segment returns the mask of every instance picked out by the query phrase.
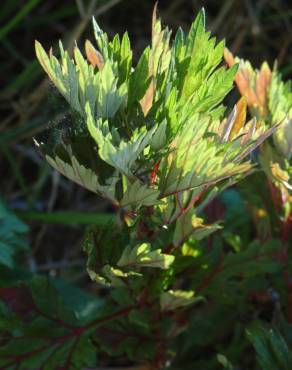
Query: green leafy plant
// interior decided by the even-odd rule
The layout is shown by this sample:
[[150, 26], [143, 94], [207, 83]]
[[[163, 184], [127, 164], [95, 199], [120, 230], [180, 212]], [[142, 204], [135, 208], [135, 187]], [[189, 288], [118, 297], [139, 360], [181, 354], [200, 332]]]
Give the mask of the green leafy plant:
[[292, 364], [292, 354], [287, 345], [287, 344], [280, 334], [271, 329], [269, 330], [263, 328], [258, 325], [254, 324], [247, 332], [247, 336], [252, 343], [256, 351], [257, 355], [257, 359], [259, 364], [262, 369], [269, 369], [273, 368], [278, 369], [289, 369]]
[[[21, 282], [12, 282], [1, 289], [1, 329], [4, 334], [0, 347], [0, 369], [79, 369], [92, 366], [121, 367], [137, 366], [141, 369], [242, 369], [262, 367], [266, 369], [288, 369], [291, 361], [289, 349], [289, 318], [290, 302], [289, 267], [291, 263], [288, 255], [290, 207], [291, 142], [286, 133], [291, 122], [291, 86], [282, 82], [277, 71], [271, 72], [265, 63], [259, 73], [246, 64], [250, 78], [242, 86], [244, 71], [242, 61], [238, 65], [226, 50], [225, 57], [230, 67], [223, 65], [224, 41], [218, 43], [205, 29], [205, 13], [201, 11], [186, 34], [180, 28], [174, 36], [157, 17], [155, 8], [153, 13], [151, 45], [144, 50], [135, 65], [128, 35], [115, 36], [111, 41], [93, 20], [96, 45], [87, 40], [84, 47], [86, 59], [76, 45], [72, 56], [60, 45], [59, 60], [36, 41], [36, 53], [40, 63], [52, 82], [55, 96], [62, 107], [65, 123], [52, 124], [34, 140], [49, 164], [69, 179], [109, 201], [117, 211], [103, 224], [87, 227], [82, 247], [87, 256], [86, 268], [93, 284], [104, 292], [103, 298], [87, 294], [61, 280], [28, 274]], [[257, 194], [255, 182], [267, 177], [267, 185], [289, 196], [281, 204], [284, 217], [263, 206], [264, 202]], [[254, 219], [264, 214], [279, 220], [286, 233], [279, 233], [279, 226], [270, 223], [271, 233], [253, 235]], [[232, 90], [234, 78], [243, 96], [228, 110], [224, 105], [227, 94]], [[256, 330], [258, 321], [263, 321], [272, 331]], [[216, 216], [218, 197], [225, 206], [224, 212]], [[13, 267], [13, 251], [5, 262], [8, 269]], [[258, 352], [256, 361], [249, 340]], [[278, 304], [281, 298], [284, 308], [284, 316]]]

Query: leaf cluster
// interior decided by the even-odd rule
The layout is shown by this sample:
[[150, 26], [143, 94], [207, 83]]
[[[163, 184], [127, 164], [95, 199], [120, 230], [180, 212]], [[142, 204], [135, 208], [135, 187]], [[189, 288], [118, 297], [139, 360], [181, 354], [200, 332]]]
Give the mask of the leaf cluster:
[[[88, 227], [82, 246], [87, 258], [86, 268], [94, 290], [102, 292], [103, 298], [87, 294], [62, 280], [27, 274], [21, 279], [7, 279], [1, 292], [1, 321], [0, 367], [10, 369], [77, 369], [96, 366], [129, 366], [138, 364], [150, 369], [216, 369], [222, 366], [228, 369], [289, 369], [291, 362], [289, 328], [291, 295], [289, 247], [291, 214], [289, 184], [291, 173], [289, 131], [291, 120], [291, 86], [283, 83], [276, 69], [271, 71], [265, 63], [258, 72], [248, 63], [236, 59], [206, 31], [204, 10], [200, 12], [187, 33], [179, 29], [175, 35], [157, 19], [156, 6], [153, 15], [151, 41], [135, 64], [128, 34], [111, 38], [93, 21], [95, 42], [85, 41], [85, 57], [76, 45], [72, 57], [59, 43], [60, 59], [56, 58], [51, 50], [47, 53], [37, 41], [36, 52], [39, 61], [58, 93], [57, 97], [63, 105], [62, 118], [34, 140], [48, 163], [67, 178], [112, 203], [116, 211], [112, 221], [102, 227]], [[26, 231], [25, 226], [4, 208], [0, 209], [0, 230], [4, 246], [0, 255], [0, 263], [13, 274], [14, 262], [24, 242], [18, 235]], [[242, 96], [230, 110], [224, 106], [224, 99], [232, 88], [235, 79]], [[269, 191], [273, 197], [273, 203], [269, 202]], [[229, 67], [223, 64], [223, 53]], [[262, 327], [272, 327], [266, 332]]]

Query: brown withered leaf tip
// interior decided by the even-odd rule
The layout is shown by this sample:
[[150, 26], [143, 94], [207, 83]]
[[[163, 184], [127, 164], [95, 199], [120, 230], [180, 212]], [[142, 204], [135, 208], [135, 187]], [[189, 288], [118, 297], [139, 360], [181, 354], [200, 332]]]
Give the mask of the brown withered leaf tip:
[[262, 110], [262, 115], [266, 115], [268, 110], [267, 103], [267, 93], [268, 87], [271, 81], [271, 71], [267, 63], [265, 61], [261, 66], [261, 70], [257, 72], [256, 83], [256, 94], [258, 98], [258, 102], [259, 106], [263, 111]]
[[103, 57], [99, 51], [94, 48], [94, 47], [89, 40], [86, 40], [85, 45], [85, 50], [87, 58], [90, 64], [94, 67], [98, 67], [99, 71], [100, 70], [102, 69], [104, 65], [104, 61]]
[[246, 121], [246, 120], [247, 100], [245, 96], [242, 96], [236, 105], [237, 111], [236, 117], [230, 133], [230, 140], [232, 140], [236, 135], [236, 134], [240, 132]]

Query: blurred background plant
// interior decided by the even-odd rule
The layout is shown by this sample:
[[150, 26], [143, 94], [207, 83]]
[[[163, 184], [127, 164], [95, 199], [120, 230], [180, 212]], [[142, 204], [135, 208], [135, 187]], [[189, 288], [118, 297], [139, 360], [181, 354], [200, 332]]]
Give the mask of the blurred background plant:
[[[1, 201], [0, 214], [0, 295], [6, 305], [1, 306], [2, 316], [10, 319], [3, 320], [1, 328], [5, 334], [6, 325], [13, 325], [13, 318], [7, 310], [7, 306], [23, 318], [33, 307], [47, 329], [49, 323], [56, 323], [49, 335], [54, 336], [61, 325], [61, 337], [67, 335], [68, 325], [73, 334], [71, 346], [80, 345], [79, 358], [89, 356], [88, 363], [80, 361], [80, 368], [91, 365], [86, 334], [77, 344], [73, 338], [79, 338], [78, 328], [87, 326], [103, 317], [103, 290], [89, 280], [85, 269], [86, 259], [80, 247], [86, 225], [96, 225], [101, 230], [114, 216], [114, 210], [110, 204], [64, 178], [48, 166], [32, 143], [32, 137], [46, 128], [49, 123], [59, 122], [59, 113], [54, 107], [54, 96], [49, 94], [50, 86], [35, 57], [33, 44], [35, 39], [40, 40], [47, 50], [61, 39], [67, 49], [72, 50], [76, 41], [78, 45], [83, 45], [86, 38], [92, 38], [91, 19], [93, 14], [110, 36], [128, 30], [131, 40], [135, 59], [150, 39], [152, 13], [154, 1], [101, 0], [97, 1], [12, 0], [3, 2], [0, 14], [1, 71], [0, 112], [0, 171], [1, 175], [0, 190]], [[247, 283], [259, 288], [247, 307], [238, 290], [232, 281], [226, 289], [227, 299], [237, 294], [236, 306], [239, 312], [232, 316], [234, 305], [212, 308], [207, 312], [192, 318], [191, 325], [206, 341], [195, 343], [191, 329], [184, 343], [190, 343], [180, 350], [181, 358], [190, 362], [183, 368], [196, 369], [236, 368], [291, 369], [291, 360], [288, 348], [291, 337], [292, 314], [286, 304], [284, 314], [278, 299], [281, 293], [292, 305], [290, 275], [284, 272], [287, 290], [283, 289], [280, 275], [269, 276], [270, 286], [262, 280], [266, 273], [272, 273], [278, 269], [267, 264], [265, 268], [260, 265], [257, 279], [250, 278]], [[289, 271], [292, 262], [287, 258], [291, 225], [291, 199], [283, 181], [292, 174], [288, 147], [283, 144], [278, 152], [267, 144], [261, 148], [261, 163], [267, 177], [267, 191], [262, 195], [270, 194], [274, 196], [272, 204], [267, 196], [268, 207], [264, 207], [265, 201], [254, 196], [263, 188], [263, 182], [257, 177], [242, 184], [239, 189], [231, 189], [211, 206], [210, 220], [225, 219], [226, 227], [208, 242], [217, 245], [207, 258], [213, 258], [215, 268], [205, 282], [211, 294], [216, 297], [211, 284], [214, 277], [224, 280], [227, 276], [221, 275], [219, 245], [227, 245], [236, 252], [244, 251], [247, 265], [235, 267], [236, 255], [226, 261], [225, 275], [238, 276], [255, 267], [252, 261], [266, 256], [259, 255], [260, 246], [265, 242], [266, 254], [273, 253], [278, 261], [287, 261]], [[254, 2], [249, 0], [203, 1], [174, 0], [159, 2], [159, 9], [163, 22], [175, 31], [180, 25], [186, 31], [203, 5], [207, 14], [207, 27], [219, 40], [225, 38], [227, 46], [233, 54], [250, 61], [252, 66], [260, 68], [262, 62], [266, 59], [271, 69], [275, 61], [284, 81], [292, 77], [292, 6], [289, 1], [265, 0]], [[258, 365], [247, 341], [243, 340], [245, 325], [251, 318], [267, 318], [268, 327], [276, 321], [276, 326], [288, 343], [277, 333], [263, 331], [255, 325], [249, 328], [248, 335], [258, 354]], [[47, 308], [48, 299], [60, 303], [61, 311], [66, 311], [66, 320], [58, 322], [58, 308]], [[267, 116], [262, 118], [267, 125], [274, 119], [282, 119], [281, 112], [274, 118], [275, 110], [271, 102]], [[0, 369], [17, 368], [24, 354], [17, 354], [18, 363], [0, 362]], [[264, 158], [271, 158], [280, 165], [271, 167]], [[233, 104], [240, 94], [233, 93], [228, 99]], [[26, 282], [29, 288], [19, 288], [19, 282]], [[52, 339], [45, 339], [42, 345], [46, 348]], [[45, 290], [42, 280], [50, 277]], [[108, 365], [101, 353], [100, 364]], [[30, 351], [35, 351], [38, 344], [33, 342]], [[95, 298], [80, 290], [77, 286], [91, 293]], [[277, 250], [280, 243], [285, 243], [285, 248]], [[227, 324], [232, 326], [233, 331], [226, 330]], [[270, 355], [269, 348], [274, 348], [275, 354]], [[222, 322], [222, 316], [227, 318], [228, 324]], [[174, 364], [176, 369], [180, 369], [180, 363]], [[276, 148], [281, 139], [276, 137]], [[34, 308], [34, 299], [39, 302]], [[64, 368], [71, 368], [69, 362]], [[15, 331], [20, 330], [15, 323]], [[65, 135], [61, 129], [59, 135]]]

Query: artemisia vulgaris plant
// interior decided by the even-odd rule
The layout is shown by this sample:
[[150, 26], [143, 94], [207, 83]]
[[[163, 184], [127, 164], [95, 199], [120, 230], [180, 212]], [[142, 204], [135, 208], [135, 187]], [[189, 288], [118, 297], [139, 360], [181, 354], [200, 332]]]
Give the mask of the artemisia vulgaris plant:
[[[85, 235], [83, 248], [87, 256], [87, 270], [91, 280], [106, 291], [102, 303], [95, 303], [86, 317], [79, 317], [57, 297], [56, 287], [45, 288], [40, 278], [34, 282], [25, 329], [20, 340], [21, 346], [27, 346], [26, 335], [30, 338], [30, 352], [21, 352], [0, 361], [4, 368], [39, 369], [79, 369], [90, 366], [154, 369], [258, 369], [245, 332], [259, 352], [257, 361], [263, 369], [289, 369], [291, 358], [287, 345], [277, 329], [266, 331], [259, 323], [265, 316], [258, 306], [276, 305], [275, 300], [282, 296], [284, 309], [278, 321], [283, 323], [290, 314], [289, 235], [291, 224], [291, 126], [292, 104], [290, 85], [282, 82], [276, 68], [272, 72], [265, 63], [259, 71], [254, 71], [249, 63], [237, 60], [225, 49], [226, 64], [223, 60], [224, 41], [219, 42], [206, 31], [204, 10], [198, 14], [187, 34], [180, 29], [174, 34], [157, 19], [155, 8], [153, 15], [151, 44], [145, 49], [135, 65], [128, 33], [110, 40], [93, 19], [95, 41], [86, 41], [83, 54], [76, 45], [71, 56], [59, 43], [59, 59], [36, 42], [37, 58], [57, 91], [55, 95], [65, 111], [67, 126], [60, 129], [61, 135], [53, 140], [50, 135], [56, 128], [56, 124], [34, 140], [50, 165], [66, 177], [113, 204], [117, 217], [104, 228], [90, 227]], [[239, 193], [248, 206], [245, 211], [256, 222], [258, 237], [240, 241], [242, 230], [230, 230], [233, 220], [223, 222], [214, 218], [214, 200], [225, 194], [233, 194], [239, 181]], [[242, 96], [234, 106], [225, 108], [226, 95], [233, 89], [234, 79]], [[262, 189], [257, 188], [258, 179], [272, 196], [272, 203], [258, 198]], [[32, 338], [42, 330], [48, 332], [36, 341]], [[16, 346], [14, 335], [6, 346]], [[247, 216], [242, 223], [251, 223]], [[267, 225], [261, 220], [268, 216]], [[251, 189], [246, 197], [246, 188]]]

